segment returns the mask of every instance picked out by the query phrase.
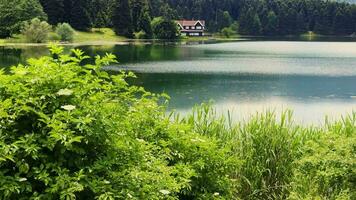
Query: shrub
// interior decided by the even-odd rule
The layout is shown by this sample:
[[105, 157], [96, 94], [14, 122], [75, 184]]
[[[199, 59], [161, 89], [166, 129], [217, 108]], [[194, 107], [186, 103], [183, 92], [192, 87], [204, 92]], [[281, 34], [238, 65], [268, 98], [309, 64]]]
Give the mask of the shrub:
[[138, 32], [134, 33], [135, 37], [135, 39], [147, 39], [147, 36], [145, 32], [143, 31]]
[[48, 23], [37, 18], [35, 18], [30, 21], [31, 22], [25, 22], [23, 28], [21, 32], [25, 37], [28, 42], [41, 43], [46, 41], [48, 37], [49, 32], [51, 31], [51, 27]]
[[75, 32], [73, 28], [67, 23], [61, 23], [63, 24], [58, 24], [57, 29], [56, 27], [56, 32], [60, 38], [61, 41], [65, 41], [68, 42], [73, 41], [74, 34]]
[[115, 61], [113, 55], [108, 54], [104, 57], [97, 56], [94, 64], [81, 65], [82, 61], [89, 58], [77, 49], [72, 51], [73, 56], [63, 54], [63, 48], [52, 47], [51, 56], [28, 60], [28, 65], [12, 67], [10, 74], [0, 73], [0, 199], [175, 199], [187, 197], [191, 199], [231, 199], [234, 191], [234, 182], [229, 176], [236, 168], [239, 162], [233, 157], [213, 139], [195, 133], [188, 124], [172, 121], [166, 117], [164, 107], [157, 103], [159, 99], [164, 99], [164, 95], [152, 94], [139, 87], [129, 86], [125, 79], [135, 76], [131, 73], [121, 73], [112, 76], [100, 70], [101, 66]]
[[57, 33], [51, 32], [50, 34], [49, 32], [48, 39], [50, 41], [60, 41], [61, 39], [59, 35]]
[[176, 22], [172, 21], [173, 20], [168, 20], [161, 17], [157, 17], [152, 20], [151, 24], [154, 35], [155, 38], [160, 39], [174, 39], [178, 38], [179, 35], [179, 31]]
[[237, 33], [230, 27], [226, 27], [222, 29], [220, 33], [223, 37], [229, 38], [235, 34]]

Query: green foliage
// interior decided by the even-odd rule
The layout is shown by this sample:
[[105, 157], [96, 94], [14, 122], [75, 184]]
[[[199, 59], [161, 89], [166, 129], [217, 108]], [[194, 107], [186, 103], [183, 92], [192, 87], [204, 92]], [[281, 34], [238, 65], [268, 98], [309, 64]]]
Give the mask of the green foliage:
[[122, 35], [130, 38], [133, 37], [133, 33], [132, 18], [131, 11], [130, 7], [129, 0], [117, 0], [116, 6], [113, 15], [113, 24], [115, 32], [118, 35]]
[[92, 22], [90, 16], [88, 8], [90, 0], [74, 0], [76, 1], [72, 1], [72, 4], [70, 16], [70, 21], [69, 21], [72, 27], [78, 30], [84, 31], [88, 31], [92, 26]]
[[221, 36], [228, 38], [229, 38], [235, 34], [236, 34], [236, 30], [235, 32], [231, 27], [227, 27], [223, 28], [220, 32]]
[[240, 23], [239, 30], [241, 34], [252, 35], [257, 35], [261, 34], [262, 30], [262, 27], [261, 22], [259, 16], [254, 9], [250, 9], [248, 10], [247, 10], [240, 15], [240, 20], [239, 18]]
[[139, 87], [129, 86], [125, 79], [135, 77], [132, 73], [122, 72], [112, 76], [100, 70], [101, 66], [115, 62], [115, 57], [109, 53], [105, 57], [96, 56], [93, 64], [82, 65], [83, 61], [89, 58], [79, 50], [72, 50], [72, 56], [63, 54], [63, 47], [52, 46], [51, 56], [28, 60], [28, 66], [21, 65], [11, 68], [10, 75], [0, 72], [0, 199], [180, 199], [231, 199], [236, 185], [230, 176], [239, 167], [239, 161], [214, 139], [195, 133], [190, 124], [171, 120], [165, 114], [165, 108], [156, 103], [165, 96], [152, 94]]
[[21, 32], [25, 37], [28, 42], [38, 43], [42, 43], [46, 41], [48, 37], [49, 32], [51, 31], [51, 27], [48, 23], [37, 18], [35, 18], [30, 21], [31, 22], [25, 22]]
[[147, 39], [148, 37], [144, 31], [142, 31], [134, 33], [135, 37], [134, 35], [135, 39]]
[[323, 134], [313, 140], [309, 141], [305, 144], [304, 151], [305, 152], [301, 160], [296, 161], [298, 168], [295, 169], [295, 174], [292, 194], [290, 199], [331, 199], [350, 200], [356, 198], [356, 116], [356, 112], [354, 114], [343, 119], [343, 121], [329, 125]]
[[50, 41], [57, 42], [55, 41], [60, 41], [61, 39], [61, 38], [58, 34], [54, 32], [50, 32], [48, 35], [48, 40]]
[[91, 16], [91, 20], [93, 21], [93, 25], [95, 28], [99, 28], [112, 27], [112, 18], [114, 9], [116, 4], [116, 0], [92, 0], [90, 3], [90, 5], [88, 11], [89, 11]]
[[298, 126], [293, 123], [291, 111], [286, 111], [281, 116], [277, 116], [272, 112], [268, 112], [257, 115], [247, 121], [234, 125], [230, 118], [219, 116], [210, 106], [205, 104], [201, 107], [194, 108], [193, 113], [184, 120], [191, 125], [195, 132], [207, 137], [217, 139], [221, 148], [226, 148], [242, 163], [232, 175], [237, 180], [235, 198], [241, 199], [355, 199], [355, 193], [356, 161], [355, 152], [356, 120], [356, 113], [336, 123], [326, 123], [325, 128], [306, 128]]
[[74, 36], [75, 32], [73, 28], [67, 23], [61, 23], [63, 24], [58, 24], [56, 28], [56, 35], [57, 33], [61, 41], [65, 41], [68, 42], [73, 41]]
[[276, 12], [270, 11], [267, 16], [267, 23], [264, 29], [264, 33], [267, 35], [273, 35], [277, 33], [278, 33], [279, 20], [276, 14], [274, 13]]
[[160, 39], [174, 39], [178, 38], [179, 32], [176, 22], [171, 20], [165, 19], [162, 17], [158, 17], [153, 19], [151, 24], [154, 35], [155, 38]]
[[45, 13], [43, 11], [42, 7], [38, 1], [39, 0], [0, 0], [0, 38], [10, 37], [13, 34], [19, 33], [23, 24], [23, 22], [28, 21], [36, 17], [42, 20], [44, 20], [47, 18]]
[[[48, 17], [48, 23], [52, 25], [56, 25], [66, 20], [67, 17], [65, 16], [70, 16], [70, 10], [71, 6], [65, 5], [65, 1], [69, 2], [67, 1], [69, 0], [40, 0], [41, 3], [45, 12], [47, 13]], [[65, 10], [65, 6], [67, 6], [67, 11]]]

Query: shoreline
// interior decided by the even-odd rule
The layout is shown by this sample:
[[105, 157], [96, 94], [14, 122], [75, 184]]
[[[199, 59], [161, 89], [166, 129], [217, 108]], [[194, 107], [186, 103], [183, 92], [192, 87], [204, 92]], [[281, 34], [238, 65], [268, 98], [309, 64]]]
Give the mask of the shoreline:
[[254, 40], [259, 41], [263, 40], [268, 41], [273, 41], [277, 40], [284, 41], [293, 41], [295, 38], [295, 41], [326, 41], [322, 39], [332, 39], [330, 41], [343, 41], [356, 42], [356, 36], [342, 36], [320, 35], [308, 35], [305, 34], [301, 35], [274, 36], [255, 36], [241, 35], [233, 37], [227, 38], [213, 36], [205, 37], [195, 37], [183, 38], [175, 40], [146, 39], [135, 39], [119, 38], [116, 40], [103, 40], [81, 41], [81, 40], [74, 42], [59, 42], [57, 41], [41, 43], [15, 42], [6, 42], [12, 39], [0, 39], [0, 47], [22, 46], [25, 47], [46, 47], [52, 43], [56, 43], [61, 46], [90, 46], [113, 45], [143, 44], [164, 43], [181, 43], [208, 42], [226, 42], [243, 41]]

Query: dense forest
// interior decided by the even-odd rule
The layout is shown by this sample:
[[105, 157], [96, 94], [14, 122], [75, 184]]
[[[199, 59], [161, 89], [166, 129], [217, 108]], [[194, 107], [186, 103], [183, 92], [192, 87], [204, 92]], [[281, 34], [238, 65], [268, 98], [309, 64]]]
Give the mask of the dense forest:
[[[64, 22], [70, 23], [72, 27], [78, 30], [88, 30], [94, 27], [113, 27], [118, 35], [124, 35], [130, 37], [136, 32], [144, 32], [148, 37], [152, 37], [152, 22], [155, 18], [160, 17], [167, 21], [177, 19], [201, 19], [206, 21], [208, 31], [212, 33], [221, 31], [224, 28], [229, 27], [239, 34], [246, 35], [293, 35], [300, 34], [312, 31], [318, 34], [329, 35], [349, 35], [356, 32], [356, 5], [339, 1], [317, 0], [30, 0], [32, 8], [39, 3], [43, 10], [47, 16], [48, 22], [53, 25]], [[16, 5], [20, 5], [23, 0], [9, 0], [11, 1], [0, 0], [0, 11], [4, 11], [5, 4], [10, 4], [14, 1]], [[165, 28], [169, 27], [173, 24], [168, 23], [161, 25]], [[6, 16], [0, 16], [1, 21], [6, 20]], [[0, 34], [2, 36], [9, 36], [9, 30], [6, 34]], [[8, 9], [12, 9], [17, 6], [8, 6]], [[44, 18], [42, 13], [38, 12], [40, 17]], [[8, 25], [5, 27], [13, 27]]]

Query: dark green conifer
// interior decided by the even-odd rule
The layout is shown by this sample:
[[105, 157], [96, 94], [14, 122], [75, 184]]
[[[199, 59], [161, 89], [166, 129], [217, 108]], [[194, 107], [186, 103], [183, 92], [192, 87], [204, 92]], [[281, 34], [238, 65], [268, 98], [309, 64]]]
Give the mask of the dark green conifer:
[[113, 22], [114, 30], [117, 35], [122, 35], [130, 38], [133, 37], [132, 20], [130, 5], [128, 0], [117, 0], [117, 2], [113, 15]]

